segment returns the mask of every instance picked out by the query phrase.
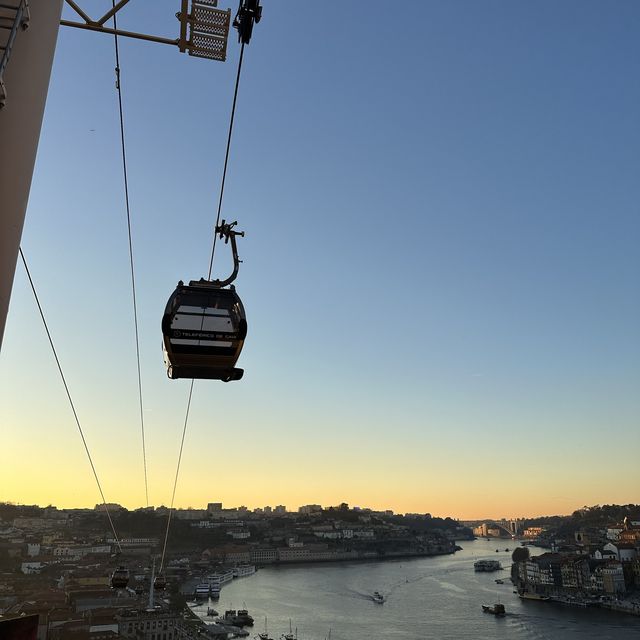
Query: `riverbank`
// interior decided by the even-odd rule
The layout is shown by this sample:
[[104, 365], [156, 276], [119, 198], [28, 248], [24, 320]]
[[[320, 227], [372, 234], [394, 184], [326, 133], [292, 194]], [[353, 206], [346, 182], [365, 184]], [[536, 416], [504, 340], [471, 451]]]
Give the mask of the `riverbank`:
[[[354, 563], [373, 563], [406, 559], [426, 558], [454, 554], [458, 551], [462, 551], [462, 547], [452, 545], [441, 549], [421, 550], [415, 550], [389, 551], [384, 553], [351, 551], [352, 552], [334, 552], [330, 555], [308, 559], [276, 560], [256, 565], [256, 571], [268, 567], [282, 567], [287, 566], [296, 567], [326, 565], [344, 565]], [[193, 598], [196, 586], [202, 582], [207, 582], [207, 573], [203, 572], [200, 576], [189, 578], [180, 585], [180, 592], [183, 596]], [[221, 591], [224, 586], [232, 583], [225, 583], [220, 585]]]
[[[456, 640], [482, 638], [497, 640], [609, 640], [636, 637], [639, 618], [600, 608], [578, 608], [566, 606], [546, 606], [542, 603], [520, 601], [508, 580], [497, 586], [494, 579], [499, 576], [507, 578], [508, 570], [495, 574], [473, 571], [473, 563], [478, 559], [499, 558], [505, 563], [508, 553], [495, 554], [495, 541], [468, 541], [461, 552], [431, 557], [414, 557], [392, 561], [348, 562], [274, 565], [265, 567], [245, 581], [235, 580], [224, 587], [218, 602], [210, 605], [222, 613], [227, 609], [247, 608], [256, 621], [251, 637], [263, 630], [266, 616], [270, 635], [275, 638], [288, 631], [290, 618], [300, 640], [321, 640], [330, 636], [336, 640], [360, 640], [385, 636], [407, 640]], [[503, 619], [482, 613], [481, 604], [504, 603], [507, 613]], [[386, 598], [383, 605], [375, 604], [371, 597], [376, 590]], [[206, 620], [206, 604], [197, 609]]]
[[604, 596], [600, 598], [585, 598], [570, 594], [559, 594], [555, 594], [546, 596], [547, 600], [537, 599], [530, 600], [525, 598], [526, 601], [546, 604], [552, 603], [582, 609], [604, 609], [615, 612], [628, 614], [636, 616], [640, 616], [640, 594], [633, 594], [631, 598], [617, 598]]

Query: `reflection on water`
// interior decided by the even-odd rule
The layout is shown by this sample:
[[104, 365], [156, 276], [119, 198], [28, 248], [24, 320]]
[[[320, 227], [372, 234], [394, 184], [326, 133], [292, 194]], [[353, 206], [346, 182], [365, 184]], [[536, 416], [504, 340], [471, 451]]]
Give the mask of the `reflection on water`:
[[[464, 550], [451, 556], [368, 563], [328, 564], [264, 568], [253, 576], [236, 580], [223, 588], [219, 602], [212, 605], [221, 613], [230, 608], [241, 608], [245, 602], [256, 622], [251, 637], [264, 630], [264, 621], [267, 616], [270, 635], [276, 639], [289, 630], [289, 618], [300, 640], [324, 640], [331, 633], [331, 640], [363, 640], [383, 638], [387, 640], [495, 639], [563, 640], [567, 638], [590, 640], [615, 640], [619, 638], [640, 638], [640, 618], [590, 609], [582, 609], [541, 602], [523, 602], [518, 599], [509, 580], [510, 553], [503, 550], [515, 544], [501, 541], [501, 551], [496, 553], [496, 541], [479, 540], [460, 543]], [[475, 573], [472, 562], [481, 558], [501, 560], [505, 570], [494, 573]], [[508, 614], [502, 619], [481, 612], [481, 604], [504, 603]], [[375, 590], [381, 592], [387, 599], [384, 605], [375, 604], [370, 597]], [[206, 621], [207, 604], [194, 609]], [[504, 585], [495, 584], [495, 578], [505, 578]]]

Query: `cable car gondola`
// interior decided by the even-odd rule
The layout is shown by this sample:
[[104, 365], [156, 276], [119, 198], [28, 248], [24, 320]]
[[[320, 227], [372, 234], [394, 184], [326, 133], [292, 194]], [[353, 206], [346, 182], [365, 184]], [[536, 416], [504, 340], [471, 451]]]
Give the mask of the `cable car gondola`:
[[123, 589], [127, 587], [129, 580], [129, 570], [123, 566], [119, 566], [113, 573], [111, 577], [111, 589]]
[[243, 305], [232, 283], [237, 276], [239, 265], [235, 235], [244, 236], [244, 232], [233, 231], [236, 221], [227, 225], [223, 219], [221, 226], [216, 227], [216, 233], [227, 242], [231, 240], [234, 264], [233, 273], [225, 280], [207, 280], [191, 281], [186, 286], [181, 280], [168, 300], [162, 322], [164, 358], [169, 378], [218, 379], [226, 382], [243, 378], [244, 369], [234, 368], [243, 346], [247, 331], [247, 324]]
[[164, 575], [163, 576], [162, 574], [155, 577], [153, 585], [154, 590], [159, 591], [164, 591], [167, 585], [167, 581]]

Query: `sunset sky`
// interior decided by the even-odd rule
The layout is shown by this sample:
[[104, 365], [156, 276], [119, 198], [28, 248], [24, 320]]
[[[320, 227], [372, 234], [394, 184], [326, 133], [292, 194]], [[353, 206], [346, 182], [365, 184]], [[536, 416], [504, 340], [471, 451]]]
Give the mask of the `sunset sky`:
[[[246, 376], [239, 382], [196, 381], [175, 505], [201, 507], [212, 501], [255, 506], [341, 503], [470, 519], [568, 513], [586, 504], [640, 502], [640, 82], [639, 2], [466, 0], [357, 3], [264, 0], [263, 17], [245, 54], [222, 217], [239, 221], [241, 269], [236, 285], [247, 312], [249, 332], [240, 361]], [[22, 243], [108, 500], [131, 508], [145, 505], [130, 282], [112, 37], [62, 27], [58, 42]], [[150, 504], [169, 504], [190, 381], [168, 381], [162, 360], [160, 320], [176, 281], [206, 277], [239, 47], [233, 33], [226, 63], [191, 58], [172, 47], [121, 39], [120, 48], [142, 354]], [[0, 362], [0, 501], [91, 507], [100, 500], [23, 268], [18, 264]], [[133, 2], [120, 13], [119, 27], [176, 37], [178, 1]], [[226, 275], [230, 252], [223, 244], [216, 255], [216, 275]], [[84, 2], [96, 15], [111, 2]]]

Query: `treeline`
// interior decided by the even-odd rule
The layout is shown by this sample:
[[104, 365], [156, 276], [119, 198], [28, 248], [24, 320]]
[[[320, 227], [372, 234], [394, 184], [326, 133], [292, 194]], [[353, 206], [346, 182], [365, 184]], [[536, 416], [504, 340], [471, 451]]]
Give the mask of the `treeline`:
[[0, 502], [0, 520], [10, 521], [17, 517], [40, 517], [43, 513], [43, 509], [36, 505], [19, 505], [9, 502]]
[[[399, 515], [389, 517], [388, 520], [398, 525], [407, 526], [414, 531], [455, 531], [460, 527], [460, 523], [450, 517], [442, 518], [438, 517], [420, 518]], [[471, 529], [465, 528], [471, 536]]]
[[631, 520], [640, 520], [640, 505], [634, 504], [620, 505], [604, 505], [586, 506], [573, 512], [570, 516], [551, 516], [527, 519], [527, 526], [541, 526], [551, 533], [561, 534], [570, 534], [581, 529], [600, 529], [613, 524], [621, 524], [626, 516]]

